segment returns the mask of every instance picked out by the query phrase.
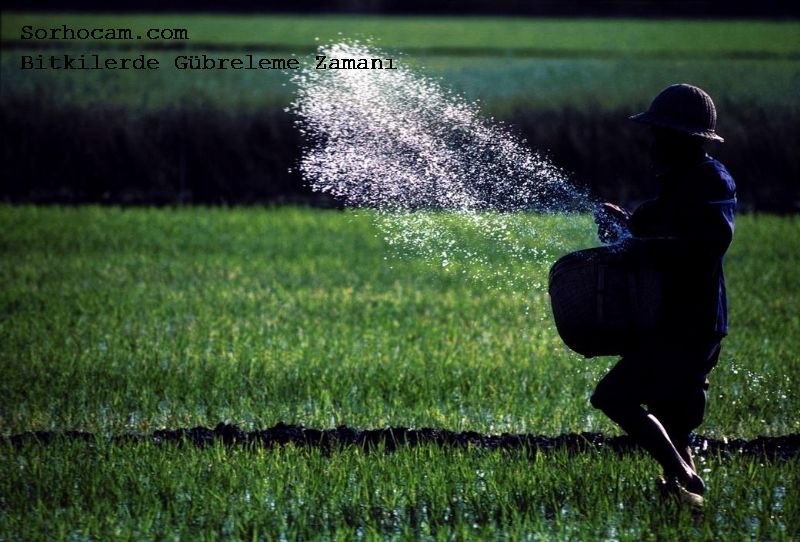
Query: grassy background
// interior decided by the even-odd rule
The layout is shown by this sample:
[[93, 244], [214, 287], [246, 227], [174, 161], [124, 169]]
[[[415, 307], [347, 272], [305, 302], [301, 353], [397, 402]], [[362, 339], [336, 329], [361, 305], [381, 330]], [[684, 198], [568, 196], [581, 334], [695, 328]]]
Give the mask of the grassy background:
[[57, 13], [30, 13], [8, 12], [3, 16], [1, 36], [3, 41], [19, 40], [21, 27], [25, 25], [46, 28], [60, 28], [65, 24], [74, 28], [131, 28], [135, 34], [151, 28], [184, 28], [189, 30], [190, 42], [242, 45], [278, 45], [306, 47], [339, 39], [343, 36], [378, 39], [383, 47], [417, 50], [455, 48], [513, 51], [536, 50], [584, 54], [613, 53], [625, 55], [642, 54], [704, 56], [755, 54], [759, 56], [797, 56], [797, 33], [800, 26], [796, 21], [729, 21], [614, 19], [541, 19], [518, 17], [427, 17], [319, 15], [296, 15], [118, 14], [108, 15]]
[[[295, 91], [287, 73], [272, 70], [180, 71], [171, 67], [175, 55], [207, 53], [231, 58], [245, 54], [310, 59], [318, 44], [367, 36], [408, 64], [470, 100], [479, 100], [483, 112], [507, 122], [534, 148], [545, 151], [579, 183], [606, 200], [642, 201], [656, 188], [642, 177], [647, 170], [647, 144], [641, 127], [625, 121], [628, 116], [645, 108], [654, 94], [672, 82], [687, 81], [705, 88], [719, 106], [719, 131], [728, 141], [710, 151], [730, 168], [739, 185], [740, 203], [746, 208], [774, 212], [793, 212], [800, 209], [800, 191], [791, 180], [800, 176], [800, 159], [790, 143], [800, 138], [800, 110], [796, 91], [800, 77], [800, 48], [796, 39], [800, 26], [796, 21], [574, 20], [509, 18], [425, 18], [336, 16], [100, 15], [6, 13], [3, 19], [3, 50], [0, 56], [0, 130], [17, 135], [0, 151], [0, 194], [14, 202], [197, 203], [288, 201], [322, 202], [305, 187], [296, 167], [302, 144], [287, 109]], [[131, 49], [117, 50], [114, 42], [36, 42], [19, 40], [20, 27], [24, 26], [129, 27], [140, 33], [151, 27], [186, 27], [191, 34], [185, 50], [136, 49], [171, 45], [135, 40]], [[142, 53], [159, 59], [163, 67], [155, 72], [111, 71], [19, 70], [20, 54], [99, 53], [105, 56], [133, 56]]]
[[[439, 262], [393, 253], [381, 240], [372, 214], [295, 209], [150, 209], [26, 207], [3, 206], [0, 217], [0, 432], [81, 429], [104, 435], [225, 421], [256, 429], [282, 420], [316, 427], [409, 425], [489, 432], [556, 433], [587, 430], [617, 433], [617, 429], [587, 403], [593, 386], [614, 359], [585, 360], [569, 352], [556, 336], [542, 290], [497, 288], [495, 283], [463, 279], [466, 262], [442, 268]], [[0, 537], [5, 538], [200, 538], [440, 539], [474, 537], [617, 539], [697, 539], [753, 537], [787, 541], [798, 535], [798, 461], [774, 462], [756, 458], [708, 458], [699, 463], [709, 484], [709, 511], [697, 520], [686, 509], [658, 499], [652, 481], [657, 469], [651, 459], [635, 455], [549, 453], [530, 461], [524, 454], [420, 447], [385, 455], [346, 450], [327, 456], [314, 449], [259, 450], [112, 445], [102, 439], [92, 443], [65, 441], [46, 446], [0, 447]], [[798, 330], [800, 219], [752, 215], [738, 218], [736, 237], [727, 261], [732, 329], [712, 378], [706, 421], [698, 431], [719, 438], [798, 433]], [[557, 236], [584, 230], [561, 245], [564, 251], [591, 243], [591, 220], [528, 215], [531, 231]], [[509, 255], [488, 246], [489, 265], [527, 273], [517, 284], [543, 283], [552, 257], [516, 269]]]
[[[309, 58], [318, 45], [345, 39], [371, 39], [377, 46], [403, 56], [406, 61], [471, 99], [480, 99], [488, 112], [509, 118], [517, 108], [641, 108], [648, 104], [652, 93], [677, 80], [691, 81], [707, 90], [720, 103], [755, 103], [798, 111], [795, 90], [800, 72], [800, 48], [797, 40], [800, 24], [794, 21], [712, 21], [611, 19], [607, 20], [501, 18], [326, 16], [257, 15], [253, 16], [188, 14], [180, 15], [143, 15], [31, 14], [9, 12], [3, 15], [2, 28], [4, 77], [0, 87], [4, 92], [49, 88], [55, 100], [85, 100], [90, 97], [140, 108], [148, 108], [202, 103], [238, 107], [284, 106], [290, 101], [291, 87], [283, 87], [288, 75], [271, 71], [240, 71], [182, 72], [170, 68], [173, 57], [181, 52], [148, 52], [167, 67], [153, 73], [20, 71], [18, 56], [42, 51], [6, 48], [13, 42], [33, 48], [49, 42], [19, 40], [22, 25], [46, 28], [68, 25], [76, 28], [121, 27], [144, 33], [150, 27], [189, 29], [191, 54], [203, 52], [203, 45], [228, 48], [213, 55], [228, 56], [249, 52]], [[115, 47], [114, 41], [61, 41], [48, 44], [89, 52], [100, 46]], [[133, 45], [157, 46], [161, 43], [142, 40]]]
[[[370, 215], [291, 209], [219, 209], [137, 210], [4, 207], [2, 211], [2, 377], [0, 384], [2, 431], [7, 434], [32, 429], [78, 429], [119, 432], [230, 421], [248, 427], [268, 426], [280, 420], [318, 427], [407, 425], [496, 432], [614, 431], [613, 425], [587, 405], [594, 383], [613, 359], [586, 361], [563, 347], [551, 323], [546, 293], [527, 285], [543, 283], [554, 252], [533, 265], [518, 269], [508, 253], [479, 245], [488, 241], [480, 237], [471, 241], [491, 257], [489, 265], [525, 274], [512, 290], [486, 281], [465, 280], [463, 275], [481, 274], [467, 262], [447, 267], [419, 258], [396, 258], [384, 245]], [[701, 431], [715, 437], [774, 435], [800, 431], [797, 381], [800, 357], [794, 336], [798, 328], [800, 223], [797, 218], [741, 216], [728, 262], [733, 335], [724, 344], [723, 362], [714, 374], [709, 414]], [[529, 217], [532, 232], [562, 236], [568, 219]], [[584, 234], [567, 238], [560, 251], [589, 245], [592, 221], [585, 219]]]
[[[624, 55], [596, 58], [582, 56], [562, 58], [537, 58], [506, 56], [459, 56], [450, 52], [445, 55], [415, 55], [404, 60], [422, 73], [440, 79], [445, 85], [472, 100], [479, 100], [487, 113], [511, 120], [520, 109], [559, 110], [565, 107], [587, 110], [624, 108], [634, 113], [647, 106], [655, 93], [677, 80], [691, 82], [707, 90], [721, 106], [730, 108], [758, 103], [765, 108], [798, 112], [798, 102], [794, 94], [800, 74], [800, 61], [785, 59], [680, 59], [628, 57]], [[15, 49], [2, 52], [3, 78], [0, 82], [0, 91], [6, 94], [37, 94], [55, 104], [85, 103], [90, 97], [112, 105], [121, 105], [142, 112], [178, 107], [215, 107], [239, 109], [252, 112], [265, 107], [285, 107], [293, 98], [293, 88], [286, 73], [271, 70], [211, 71], [199, 72], [173, 69], [174, 56], [181, 54], [208, 54], [212, 56], [236, 57], [248, 51], [223, 52], [201, 51], [170, 52], [152, 51], [146, 56], [157, 58], [162, 68], [154, 72], [119, 71], [106, 73], [88, 72], [20, 71], [19, 56], [40, 54], [38, 49]], [[258, 58], [290, 54], [270, 52], [253, 54]], [[130, 51], [117, 56], [133, 56]]]
[[657, 498], [653, 482], [653, 465], [640, 456], [619, 457], [609, 453], [569, 455], [565, 453], [541, 454], [531, 461], [523, 454], [421, 447], [384, 454], [367, 454], [351, 449], [324, 455], [319, 450], [287, 448], [275, 451], [214, 448], [202, 449], [142, 445], [127, 447], [72, 442], [50, 447], [32, 447], [14, 452], [0, 448], [0, 487], [4, 512], [0, 522], [0, 535], [5, 538], [56, 539], [265, 540], [465, 540], [469, 539], [556, 540], [711, 540], [724, 539], [795, 540], [800, 528], [797, 492], [800, 471], [798, 459], [776, 464], [753, 458], [709, 459], [701, 467], [710, 470], [707, 513], [694, 518], [688, 509]]

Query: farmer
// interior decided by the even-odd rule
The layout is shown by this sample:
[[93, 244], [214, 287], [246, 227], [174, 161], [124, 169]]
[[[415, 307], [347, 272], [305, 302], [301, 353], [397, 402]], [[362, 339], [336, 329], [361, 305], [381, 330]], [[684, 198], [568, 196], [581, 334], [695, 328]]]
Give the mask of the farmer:
[[649, 125], [652, 133], [651, 160], [661, 189], [658, 197], [641, 205], [630, 215], [620, 207], [606, 203], [596, 215], [600, 239], [607, 243], [621, 240], [631, 257], [646, 259], [660, 268], [663, 279], [663, 299], [662, 326], [655, 335], [640, 338], [598, 384], [591, 400], [593, 406], [603, 411], [661, 464], [665, 476], [658, 480], [660, 488], [677, 494], [695, 506], [703, 504], [704, 483], [694, 464], [689, 445], [690, 434], [703, 420], [708, 384], [707, 376], [718, 360], [721, 340], [728, 332], [726, 296], [722, 262], [734, 232], [735, 183], [724, 166], [704, 152], [704, 143], [724, 140], [715, 132], [716, 112], [711, 98], [700, 88], [683, 83], [666, 87], [654, 100], [648, 110], [631, 117], [634, 121]]

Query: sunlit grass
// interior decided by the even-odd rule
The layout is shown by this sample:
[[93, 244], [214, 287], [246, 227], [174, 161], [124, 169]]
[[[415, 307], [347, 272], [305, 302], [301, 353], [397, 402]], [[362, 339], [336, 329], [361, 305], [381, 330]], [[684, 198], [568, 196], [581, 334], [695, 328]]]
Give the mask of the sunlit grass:
[[702, 463], [709, 485], [706, 513], [699, 518], [673, 501], [661, 498], [655, 490], [653, 461], [638, 455], [618, 457], [610, 453], [572, 455], [562, 451], [530, 458], [523, 452], [508, 453], [429, 446], [400, 450], [390, 454], [347, 449], [325, 454], [318, 449], [283, 448], [274, 450], [213, 447], [201, 449], [145, 444], [121, 446], [64, 441], [47, 447], [32, 445], [19, 450], [0, 448], [0, 491], [4, 512], [0, 524], [0, 535], [5, 539], [23, 534], [27, 538], [246, 539], [354, 539], [444, 539], [455, 538], [614, 539], [624, 540], [708, 538], [789, 540], [798, 533], [798, 460], [775, 464], [752, 458], [710, 459]]
[[[589, 430], [614, 434], [618, 430], [588, 405], [588, 394], [613, 359], [585, 360], [567, 351], [554, 331], [543, 291], [532, 288], [524, 293], [462, 276], [459, 267], [389, 249], [371, 212], [347, 213], [301, 209], [152, 209], [12, 207], [0, 207], [0, 422], [3, 435], [30, 430], [91, 430], [97, 442], [59, 440], [49, 445], [0, 446], [0, 539], [120, 539], [278, 539], [490, 538], [577, 539], [791, 539], [798, 534], [798, 462], [736, 457], [704, 459], [698, 464], [709, 484], [707, 512], [699, 519], [675, 503], [659, 499], [652, 481], [659, 470], [651, 459], [638, 455], [545, 453], [531, 459], [522, 451], [508, 453], [429, 446], [368, 454], [357, 450], [206, 448], [108, 443], [108, 434], [230, 422], [249, 428], [267, 427], [280, 420], [322, 428], [345, 424], [358, 427], [424, 426], [495, 433], [506, 431], [551, 434]], [[797, 329], [800, 222], [795, 217], [741, 216], [728, 262], [732, 329], [712, 379], [709, 409], [700, 432], [720, 438], [798, 432], [798, 344], [790, 339]], [[575, 217], [510, 216], [542, 234], [576, 231]], [[503, 252], [485, 247], [487, 267], [507, 265]], [[531, 281], [545, 281], [548, 262], [526, 268]], [[587, 218], [573, 249], [590, 242], [591, 221]], [[482, 242], [468, 227], [465, 243]], [[446, 228], [458, 227], [451, 215], [443, 217]]]
[[[281, 420], [325, 428], [344, 423], [355, 426], [424, 425], [489, 432], [528, 431], [551, 434], [585, 430], [614, 431], [614, 427], [590, 408], [587, 401], [597, 379], [614, 359], [585, 360], [564, 348], [552, 325], [546, 292], [531, 285], [546, 284], [546, 272], [557, 251], [530, 265], [481, 237], [467, 239], [483, 258], [443, 267], [440, 257], [422, 257], [387, 246], [370, 212], [346, 213], [291, 209], [149, 209], [4, 207], [2, 212], [2, 326], [0, 330], [0, 416], [4, 433], [33, 429], [140, 430], [227, 421], [254, 428]], [[792, 337], [798, 327], [798, 219], [763, 216], [741, 216], [727, 265], [732, 331], [712, 380], [709, 412], [702, 431], [712, 435], [748, 437], [799, 431], [797, 381], [799, 354]], [[574, 225], [530, 215], [530, 232], [555, 236], [577, 233]], [[574, 236], [572, 249], [591, 243], [591, 220], [586, 220], [586, 236]], [[497, 280], [497, 270], [531, 274], [508, 283]], [[442, 217], [450, 229], [453, 217]]]
[[[484, 112], [510, 119], [519, 110], [559, 110], [567, 106], [581, 111], [623, 108], [633, 111], [646, 106], [651, 94], [677, 80], [691, 82], [704, 88], [724, 107], [751, 107], [755, 104], [766, 109], [797, 111], [797, 101], [793, 92], [800, 69], [800, 60], [705, 59], [547, 58], [429, 56], [417, 55], [403, 58], [416, 72], [441, 80], [444, 86], [472, 100], [479, 100]], [[149, 52], [146, 56], [158, 59], [162, 69], [144, 73], [120, 70], [113, 72], [21, 71], [19, 55], [38, 53], [33, 50], [4, 50], [0, 56], [3, 77], [0, 81], [0, 90], [5, 97], [18, 95], [39, 96], [54, 104], [83, 104], [94, 101], [131, 108], [134, 114], [169, 107], [224, 107], [247, 111], [270, 107], [286, 107], [293, 99], [294, 88], [287, 73], [269, 70], [217, 71], [204, 72], [176, 70], [172, 64], [177, 53]], [[224, 53], [229, 57], [246, 53]]]
[[[432, 77], [441, 77], [444, 85], [472, 99], [481, 99], [483, 110], [509, 119], [517, 109], [583, 109], [642, 108], [653, 93], [676, 81], [692, 82], [708, 91], [718, 104], [797, 110], [796, 83], [800, 68], [800, 48], [797, 41], [798, 23], [791, 21], [734, 21], [543, 19], [469, 17], [414, 18], [402, 17], [264, 15], [260, 16], [202, 15], [113, 15], [4, 13], [1, 37], [29, 45], [31, 49], [4, 49], [1, 56], [3, 77], [0, 86], [3, 94], [43, 95], [48, 101], [73, 102], [102, 101], [141, 110], [206, 105], [251, 109], [288, 106], [293, 93], [288, 74], [273, 70], [176, 70], [172, 64], [176, 55], [185, 54], [237, 57], [249, 53], [269, 58], [293, 55], [311, 63], [317, 45], [348, 39], [369, 39], [376, 45]], [[65, 50], [37, 50], [38, 40], [19, 41], [20, 30], [25, 24], [45, 28], [66, 26], [85, 27], [188, 28], [192, 51], [144, 51], [147, 57], [157, 58], [162, 68], [156, 71], [112, 70], [81, 71], [49, 70], [20, 70], [20, 55], [59, 54]], [[75, 54], [97, 52], [93, 41], [57, 43]], [[135, 56], [140, 50], [117, 51], [103, 50], [103, 56]], [[202, 51], [202, 44], [229, 47], [224, 51]], [[134, 45], [148, 44], [136, 39]]]
[[526, 49], [583, 53], [590, 51], [623, 54], [651, 53], [700, 55], [749, 52], [797, 55], [798, 50], [797, 33], [800, 26], [796, 21], [611, 19], [574, 19], [507, 17], [417, 17], [346, 15], [284, 15], [274, 14], [252, 15], [183, 13], [179, 14], [97, 14], [5, 12], [2, 21], [2, 40], [20, 40], [23, 25], [39, 28], [130, 28], [136, 34], [145, 34], [149, 28], [188, 29], [189, 42], [216, 44], [314, 46], [318, 43], [347, 37], [377, 39], [381, 46], [413, 49], [443, 48], [489, 49], [509, 52]]

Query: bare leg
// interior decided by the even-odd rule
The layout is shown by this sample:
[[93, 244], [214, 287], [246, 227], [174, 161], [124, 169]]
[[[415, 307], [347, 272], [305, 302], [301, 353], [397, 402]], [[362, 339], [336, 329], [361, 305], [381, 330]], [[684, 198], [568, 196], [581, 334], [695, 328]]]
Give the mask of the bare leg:
[[606, 404], [594, 404], [599, 408], [623, 429], [661, 465], [667, 477], [676, 479], [688, 490], [693, 493], [702, 494], [704, 490], [704, 483], [695, 471], [691, 455], [687, 446], [682, 446], [680, 452], [673, 443], [660, 421], [653, 415], [645, 411], [641, 406], [618, 402], [610, 402]]
[[[683, 455], [674, 445], [663, 426], [656, 417], [643, 411], [639, 414], [626, 421], [625, 425], [620, 424], [625, 431], [629, 434], [659, 462], [667, 476], [676, 478], [688, 489], [693, 492], [702, 493], [704, 488], [702, 481], [693, 468], [693, 464], [685, 460]], [[687, 452], [686, 447], [682, 451]]]
[[660, 403], [648, 405], [650, 413], [659, 419], [684, 462], [697, 474], [697, 469], [693, 459], [690, 446], [692, 428], [697, 427], [702, 421], [705, 403], [705, 393], [701, 389], [686, 393], [684, 397], [679, 396]]
[[688, 466], [697, 474], [697, 469], [694, 462], [690, 447], [688, 443], [688, 438], [679, 438], [673, 435], [672, 434], [671, 439], [681, 457]]
[[[643, 352], [622, 358], [599, 383], [591, 399], [592, 406], [601, 410], [625, 431], [661, 465], [667, 478], [676, 482], [685, 490], [692, 494], [701, 495], [705, 489], [703, 480], [698, 476], [689, 445], [689, 431], [701, 423], [705, 405], [705, 387], [693, 389], [688, 382], [673, 382], [674, 394], [652, 404], [650, 399], [659, 393], [652, 393], [654, 376], [642, 368], [649, 366], [656, 366], [663, 361], [662, 355]], [[648, 412], [641, 404], [646, 402], [652, 410]], [[648, 358], [654, 354], [658, 359], [654, 362]], [[662, 418], [670, 430], [665, 429]]]

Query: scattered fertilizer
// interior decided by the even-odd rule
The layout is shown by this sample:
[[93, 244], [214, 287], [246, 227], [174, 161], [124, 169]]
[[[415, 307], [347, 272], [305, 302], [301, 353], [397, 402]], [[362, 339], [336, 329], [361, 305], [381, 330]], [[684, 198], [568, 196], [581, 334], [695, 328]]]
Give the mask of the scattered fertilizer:
[[[398, 61], [395, 69], [319, 70], [313, 63], [302, 67], [293, 78], [298, 94], [290, 109], [298, 116], [297, 126], [308, 142], [299, 167], [306, 182], [316, 191], [329, 194], [351, 207], [375, 209], [383, 238], [395, 253], [422, 256], [438, 265], [485, 281], [487, 286], [509, 286], [515, 289], [544, 288], [543, 284], [528, 284], [533, 269], [553, 260], [554, 252], [563, 252], [586, 245], [593, 237], [585, 217], [575, 218], [594, 207], [586, 193], [572, 185], [566, 174], [545, 157], [531, 149], [503, 123], [482, 116], [478, 106]], [[340, 59], [387, 58], [387, 53], [358, 41], [320, 47], [319, 55]], [[553, 213], [552, 227], [540, 232], [524, 216], [530, 211]]]

